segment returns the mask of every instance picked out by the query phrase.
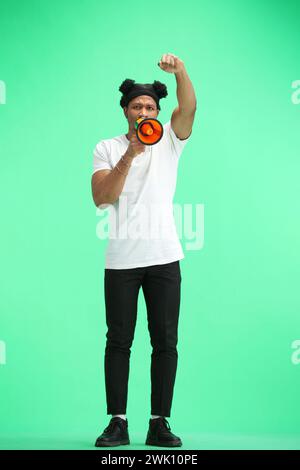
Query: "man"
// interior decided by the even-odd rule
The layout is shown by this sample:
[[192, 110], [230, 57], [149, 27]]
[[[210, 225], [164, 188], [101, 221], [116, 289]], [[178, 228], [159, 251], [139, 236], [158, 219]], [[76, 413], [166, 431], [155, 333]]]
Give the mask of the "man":
[[107, 411], [112, 417], [108, 426], [95, 442], [97, 447], [129, 444], [128, 425], [126, 414], [130, 351], [134, 336], [136, 322], [138, 293], [142, 286], [147, 309], [148, 325], [152, 346], [151, 367], [151, 417], [146, 441], [147, 445], [176, 447], [182, 445], [181, 439], [172, 433], [166, 417], [170, 417], [178, 354], [176, 349], [180, 299], [181, 275], [179, 262], [184, 256], [176, 231], [173, 215], [173, 198], [176, 187], [178, 161], [183, 149], [190, 137], [196, 109], [196, 99], [193, 87], [182, 60], [173, 54], [163, 54], [158, 65], [164, 72], [176, 74], [178, 104], [170, 120], [163, 127], [163, 137], [154, 145], [145, 145], [138, 140], [135, 127], [136, 120], [140, 118], [157, 118], [160, 110], [159, 100], [167, 96], [167, 87], [157, 80], [150, 84], [138, 84], [130, 79], [125, 79], [119, 89], [123, 93], [120, 103], [128, 123], [128, 134], [100, 141], [94, 151], [94, 172], [92, 178], [93, 199], [97, 207], [110, 209], [110, 230], [114, 229], [114, 235], [110, 237], [106, 255], [105, 276], [104, 280], [107, 332], [105, 355], [105, 376]]

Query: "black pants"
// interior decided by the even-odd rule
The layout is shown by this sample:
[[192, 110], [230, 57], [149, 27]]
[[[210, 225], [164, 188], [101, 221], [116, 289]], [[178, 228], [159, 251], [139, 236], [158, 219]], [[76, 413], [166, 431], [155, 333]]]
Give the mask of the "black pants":
[[126, 414], [130, 356], [136, 323], [139, 287], [142, 286], [147, 309], [148, 330], [149, 330], [152, 348], [151, 363], [151, 414], [170, 417], [178, 356], [176, 345], [178, 339], [177, 335], [180, 305], [181, 274], [179, 260], [167, 264], [127, 269], [105, 269], [105, 292], [106, 322], [108, 329], [106, 336], [105, 361], [105, 377], [107, 408], [107, 414]]

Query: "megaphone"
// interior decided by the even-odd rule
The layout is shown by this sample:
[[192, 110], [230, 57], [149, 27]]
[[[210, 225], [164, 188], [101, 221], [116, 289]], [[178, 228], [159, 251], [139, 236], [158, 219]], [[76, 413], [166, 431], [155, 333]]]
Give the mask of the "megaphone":
[[163, 125], [155, 118], [138, 118], [135, 123], [136, 134], [138, 139], [142, 144], [147, 145], [153, 145], [159, 142], [163, 135]]

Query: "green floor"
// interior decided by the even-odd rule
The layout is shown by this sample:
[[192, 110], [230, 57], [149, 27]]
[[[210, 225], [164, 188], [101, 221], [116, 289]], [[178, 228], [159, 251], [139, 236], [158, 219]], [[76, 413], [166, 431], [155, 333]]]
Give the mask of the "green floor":
[[[184, 446], [172, 450], [223, 450], [243, 450], [245, 449], [256, 450], [260, 449], [265, 450], [300, 450], [300, 435], [283, 436], [261, 435], [253, 435], [249, 436], [243, 435], [186, 434], [180, 436]], [[5, 450], [16, 449], [20, 450], [27, 449], [53, 449], [65, 450], [72, 449], [94, 450], [101, 452], [101, 449], [93, 447], [96, 436], [83, 434], [74, 436], [67, 435], [59, 436], [22, 436], [0, 437], [0, 449]], [[145, 439], [144, 434], [134, 433], [130, 433], [130, 440], [131, 444], [126, 446], [120, 446], [113, 448], [119, 450], [140, 450], [171, 449], [144, 445]]]

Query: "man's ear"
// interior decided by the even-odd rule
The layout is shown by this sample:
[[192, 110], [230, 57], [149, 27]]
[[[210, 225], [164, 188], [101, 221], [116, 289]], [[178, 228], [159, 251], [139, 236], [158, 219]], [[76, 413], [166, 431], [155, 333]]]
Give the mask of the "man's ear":
[[128, 109], [129, 108], [125, 107], [123, 109], [124, 114], [127, 120], [127, 113]]

